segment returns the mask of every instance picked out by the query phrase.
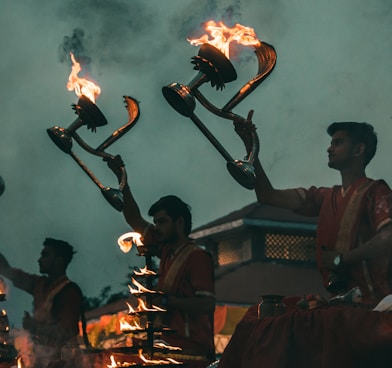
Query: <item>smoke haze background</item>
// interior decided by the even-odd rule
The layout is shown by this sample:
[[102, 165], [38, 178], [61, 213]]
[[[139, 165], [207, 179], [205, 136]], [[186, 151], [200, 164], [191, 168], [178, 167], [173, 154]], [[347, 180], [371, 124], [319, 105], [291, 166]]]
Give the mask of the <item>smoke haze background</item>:
[[[339, 182], [339, 175], [327, 167], [326, 151], [330, 139], [324, 131], [332, 121], [366, 121], [373, 124], [379, 136], [379, 150], [366, 172], [370, 177], [383, 178], [392, 185], [392, 172], [390, 168], [392, 66], [392, 3], [388, 0], [313, 0], [286, 1], [282, 0], [195, 1], [191, 0], [111, 0], [18, 1], [3, 0], [1, 14], [0, 98], [2, 110], [0, 129], [0, 173], [7, 187], [0, 201], [0, 249], [13, 265], [31, 272], [38, 272], [37, 261], [45, 236], [66, 240], [75, 246], [77, 253], [69, 269], [69, 276], [80, 285], [87, 296], [97, 296], [104, 286], [110, 285], [113, 292], [124, 291], [128, 268], [143, 264], [133, 249], [129, 254], [122, 253], [116, 243], [118, 236], [130, 230], [123, 217], [106, 202], [99, 190], [75, 162], [55, 146], [45, 131], [54, 124], [66, 127], [76, 118], [70, 106], [78, 101], [76, 95], [65, 88], [71, 68], [68, 51], [74, 52], [83, 63], [83, 73], [98, 84], [103, 91], [95, 102], [110, 123], [92, 133], [84, 127], [77, 131], [89, 145], [96, 146], [128, 120], [122, 96], [129, 95], [140, 101], [141, 116], [132, 130], [106, 150], [110, 154], [121, 154], [125, 162], [131, 187], [145, 218], [150, 205], [163, 195], [176, 194], [192, 206], [194, 228], [255, 201], [254, 193], [243, 188], [230, 177], [222, 157], [192, 122], [172, 109], [162, 96], [161, 87], [172, 82], [188, 83], [195, 75], [189, 60], [199, 51], [185, 39], [204, 35], [203, 23], [211, 19], [224, 21], [229, 26], [239, 23], [254, 28], [259, 39], [273, 45], [278, 53], [277, 65], [269, 77], [233, 111], [245, 117], [249, 109], [255, 109], [254, 118], [261, 141], [261, 157], [274, 185], [281, 188], [316, 185], [332, 185]], [[247, 56], [233, 60], [239, 78], [220, 92], [206, 84], [200, 89], [216, 106], [223, 106], [257, 71], [256, 58]], [[198, 106], [196, 113], [233, 157], [241, 160], [245, 152], [229, 121], [216, 117]], [[31, 297], [9, 284], [7, 302], [2, 303], [15, 327], [21, 326], [23, 311], [31, 309]], [[114, 176], [100, 158], [86, 153], [75, 143], [74, 150], [104, 185], [118, 187]]]

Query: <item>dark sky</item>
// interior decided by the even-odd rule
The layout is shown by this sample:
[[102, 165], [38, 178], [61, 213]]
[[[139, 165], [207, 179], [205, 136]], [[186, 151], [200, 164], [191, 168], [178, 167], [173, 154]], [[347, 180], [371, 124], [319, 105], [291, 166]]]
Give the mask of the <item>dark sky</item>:
[[[340, 181], [338, 175], [326, 167], [326, 152], [329, 142], [325, 129], [333, 121], [367, 121], [373, 124], [380, 137], [378, 154], [368, 169], [368, 175], [392, 183], [390, 166], [392, 66], [392, 3], [388, 0], [300, 0], [296, 1], [270, 0], [215, 1], [167, 0], [77, 0], [27, 1], [3, 0], [0, 15], [1, 29], [0, 36], [1, 54], [0, 63], [2, 120], [0, 126], [0, 173], [6, 184], [6, 191], [0, 199], [0, 248], [12, 265], [34, 272], [38, 271], [37, 260], [45, 236], [63, 239], [74, 245], [78, 252], [69, 269], [69, 276], [79, 283], [87, 296], [96, 296], [104, 286], [111, 285], [113, 292], [123, 290], [128, 267], [141, 264], [134, 252], [123, 254], [116, 244], [117, 237], [129, 229], [121, 214], [108, 205], [98, 189], [76, 163], [53, 144], [45, 132], [52, 125], [69, 126], [76, 117], [71, 106], [78, 98], [65, 88], [71, 67], [67, 53], [72, 50], [84, 63], [84, 70], [103, 90], [96, 102], [110, 124], [92, 133], [83, 128], [78, 132], [89, 145], [96, 146], [127, 121], [122, 95], [130, 95], [140, 101], [141, 116], [134, 128], [107, 150], [111, 154], [121, 154], [126, 164], [130, 184], [145, 217], [151, 203], [163, 195], [176, 194], [192, 206], [195, 228], [255, 201], [255, 194], [236, 183], [227, 172], [225, 161], [191, 121], [175, 112], [162, 97], [161, 87], [172, 82], [188, 83], [195, 75], [190, 60], [199, 50], [187, 42], [186, 37], [200, 37], [203, 33], [202, 22], [212, 19], [231, 25], [238, 23], [254, 28], [259, 39], [274, 45], [279, 59], [275, 70], [251, 95], [235, 108], [236, 113], [245, 116], [249, 109], [255, 109], [254, 118], [261, 140], [261, 156], [273, 184], [279, 188], [316, 185], [331, 185]], [[207, 85], [201, 87], [202, 92], [217, 106], [223, 106], [247, 80], [255, 76], [257, 69], [256, 58], [248, 57], [233, 61], [239, 78], [219, 92]], [[242, 159], [245, 152], [229, 121], [216, 117], [198, 105], [196, 113], [234, 158]], [[20, 325], [23, 311], [31, 309], [31, 297], [9, 285], [8, 301], [4, 305], [13, 324]], [[104, 185], [116, 187], [116, 180], [101, 159], [85, 152], [76, 145], [74, 150]]]

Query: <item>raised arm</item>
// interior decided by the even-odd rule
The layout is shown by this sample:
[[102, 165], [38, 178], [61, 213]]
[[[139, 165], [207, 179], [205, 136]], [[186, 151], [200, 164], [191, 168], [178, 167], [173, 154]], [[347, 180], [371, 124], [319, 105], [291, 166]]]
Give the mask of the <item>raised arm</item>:
[[[255, 175], [256, 173], [255, 190], [256, 196], [259, 203], [270, 204], [279, 207], [295, 210], [299, 208], [301, 204], [301, 199], [297, 191], [294, 189], [279, 190], [274, 188], [271, 183], [264, 170], [258, 157], [256, 157], [254, 163]], [[235, 131], [242, 140], [248, 153], [249, 153], [252, 148], [252, 133], [257, 135], [256, 128], [252, 121], [253, 110], [250, 110], [246, 119], [237, 119], [233, 121]]]
[[[139, 207], [129, 187], [127, 182], [123, 190], [123, 202], [124, 200], [123, 209], [123, 214], [126, 221], [136, 232], [143, 233], [147, 225], [149, 224], [141, 215]], [[121, 179], [121, 173], [120, 168], [125, 166], [121, 156], [117, 155], [113, 159], [107, 158], [103, 158], [107, 163], [109, 167], [116, 175], [119, 180]]]

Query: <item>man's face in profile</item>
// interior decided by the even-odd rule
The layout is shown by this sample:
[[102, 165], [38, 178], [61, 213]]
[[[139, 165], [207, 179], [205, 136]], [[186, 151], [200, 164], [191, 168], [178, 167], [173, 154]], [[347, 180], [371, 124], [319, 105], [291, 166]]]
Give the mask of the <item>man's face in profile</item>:
[[165, 210], [160, 210], [154, 214], [154, 218], [155, 230], [156, 237], [160, 244], [164, 244], [172, 242], [178, 240], [178, 235], [177, 222], [173, 221], [172, 217], [169, 216]]
[[55, 252], [52, 248], [48, 246], [44, 246], [44, 247], [41, 252], [40, 258], [38, 260], [39, 267], [40, 273], [45, 274], [51, 274], [56, 266], [56, 260], [58, 257]]

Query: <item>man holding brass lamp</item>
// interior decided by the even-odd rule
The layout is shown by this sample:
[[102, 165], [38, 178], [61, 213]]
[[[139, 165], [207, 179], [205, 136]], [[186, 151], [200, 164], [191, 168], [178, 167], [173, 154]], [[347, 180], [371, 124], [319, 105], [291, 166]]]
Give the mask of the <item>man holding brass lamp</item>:
[[[391, 293], [392, 280], [388, 278], [389, 257], [392, 253], [392, 191], [383, 180], [372, 180], [365, 175], [365, 168], [375, 154], [377, 146], [377, 137], [371, 125], [366, 123], [344, 122], [331, 124], [326, 131], [332, 137], [331, 144], [327, 151], [329, 160], [328, 166], [339, 171], [342, 179], [342, 184], [329, 188], [292, 189], [278, 190], [273, 188], [259, 161], [255, 162], [256, 180], [255, 192], [259, 202], [286, 208], [307, 216], [318, 216], [317, 245], [317, 263], [327, 289], [333, 287], [329, 278], [332, 273], [342, 278], [345, 284], [342, 291], [358, 286], [362, 294], [362, 302], [374, 307], [382, 298]], [[235, 129], [248, 148], [249, 132], [256, 128], [250, 121], [251, 114], [246, 123], [235, 122]], [[380, 273], [380, 266], [384, 273]]]
[[[365, 168], [375, 154], [377, 145], [377, 136], [371, 124], [352, 122], [338, 122], [330, 125], [327, 130], [332, 139], [328, 150], [328, 166], [340, 172], [342, 183], [331, 188], [317, 187], [278, 190], [273, 187], [258, 159], [254, 162], [256, 177], [255, 193], [259, 202], [292, 210], [303, 215], [318, 217], [318, 225], [316, 237], [316, 261], [325, 286], [331, 293], [331, 299], [318, 305], [294, 304], [299, 299], [287, 298], [286, 313], [280, 316], [258, 319], [256, 306], [250, 308], [239, 325], [223, 355], [219, 366], [224, 368], [242, 366], [267, 366], [271, 368], [311, 366], [328, 367], [390, 367], [392, 363], [390, 348], [392, 344], [392, 313], [379, 313], [388, 309], [387, 301], [392, 289], [392, 191], [383, 180], [372, 180], [365, 175]], [[235, 130], [249, 150], [251, 134], [255, 134], [256, 129], [251, 120], [253, 114], [251, 110], [247, 119], [234, 121]], [[247, 354], [237, 355], [245, 345]], [[252, 340], [245, 338], [252, 327]]]
[[[192, 223], [190, 207], [179, 198], [173, 195], [169, 195], [161, 198], [150, 207], [148, 214], [153, 217], [154, 225], [144, 220], [128, 185], [125, 185], [123, 192], [124, 198], [123, 213], [127, 222], [134, 230], [141, 234], [144, 247], [155, 252], [160, 259], [158, 284], [157, 289], [165, 293], [154, 301], [168, 311], [163, 314], [163, 325], [169, 327], [170, 331], [162, 333], [162, 339], [171, 346], [182, 348], [181, 352], [173, 354], [174, 359], [182, 361], [190, 368], [200, 368], [205, 367], [214, 360], [215, 355], [213, 329], [213, 317], [215, 304], [214, 273], [214, 264], [210, 254], [196, 245], [189, 237], [191, 230]], [[112, 170], [119, 178], [120, 168], [125, 165], [119, 155], [112, 159], [105, 159]]]

